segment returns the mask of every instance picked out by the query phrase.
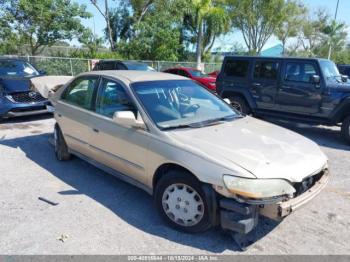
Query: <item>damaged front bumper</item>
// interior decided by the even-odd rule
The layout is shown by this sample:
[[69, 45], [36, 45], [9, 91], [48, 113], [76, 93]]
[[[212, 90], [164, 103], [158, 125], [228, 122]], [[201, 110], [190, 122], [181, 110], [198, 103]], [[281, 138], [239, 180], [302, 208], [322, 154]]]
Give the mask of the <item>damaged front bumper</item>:
[[269, 218], [277, 220], [280, 220], [288, 215], [306, 204], [315, 197], [325, 188], [328, 183], [330, 175], [329, 170], [327, 169], [323, 171], [324, 173], [320, 179], [311, 187], [306, 191], [300, 195], [292, 199], [274, 204], [268, 205], [264, 205], [260, 210], [260, 214]]
[[258, 225], [259, 214], [275, 220], [280, 220], [287, 216], [310, 201], [322, 191], [328, 183], [330, 174], [328, 169], [324, 169], [321, 177], [313, 185], [300, 195], [286, 201], [281, 200], [276, 203], [264, 203], [261, 201], [249, 201], [246, 203], [240, 203], [233, 199], [227, 198], [223, 198], [219, 200], [220, 216], [220, 223], [222, 228], [244, 235], [252, 231]]

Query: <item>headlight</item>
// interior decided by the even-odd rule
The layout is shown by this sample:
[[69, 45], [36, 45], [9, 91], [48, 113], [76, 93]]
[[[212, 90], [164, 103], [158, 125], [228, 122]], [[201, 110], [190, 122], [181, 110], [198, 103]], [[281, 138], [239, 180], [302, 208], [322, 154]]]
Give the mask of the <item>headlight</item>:
[[267, 198], [286, 195], [292, 195], [295, 191], [294, 187], [286, 181], [281, 179], [252, 179], [237, 177], [229, 175], [224, 175], [223, 179], [225, 185], [229, 192], [246, 197], [258, 199]]

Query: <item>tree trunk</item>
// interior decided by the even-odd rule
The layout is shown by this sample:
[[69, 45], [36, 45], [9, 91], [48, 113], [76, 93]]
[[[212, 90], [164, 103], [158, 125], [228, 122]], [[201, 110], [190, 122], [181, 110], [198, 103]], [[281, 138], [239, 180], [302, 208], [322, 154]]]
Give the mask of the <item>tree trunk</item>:
[[110, 24], [110, 18], [109, 13], [108, 0], [105, 0], [105, 18], [107, 26], [108, 36], [109, 41], [110, 45], [111, 51], [115, 51], [115, 47], [112, 35], [112, 30]]
[[201, 69], [201, 64], [202, 46], [202, 33], [203, 35], [202, 28], [202, 22], [204, 22], [200, 19], [198, 26], [197, 42], [196, 45], [196, 63], [197, 69]]

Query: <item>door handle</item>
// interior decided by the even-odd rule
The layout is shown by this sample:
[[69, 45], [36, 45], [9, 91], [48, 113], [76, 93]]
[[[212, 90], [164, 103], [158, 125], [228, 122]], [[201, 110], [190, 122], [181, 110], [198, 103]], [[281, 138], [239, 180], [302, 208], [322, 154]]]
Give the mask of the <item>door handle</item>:
[[95, 128], [92, 128], [92, 129], [95, 133], [99, 133], [99, 130]]
[[261, 85], [260, 83], [253, 83], [253, 86], [258, 87], [262, 86]]

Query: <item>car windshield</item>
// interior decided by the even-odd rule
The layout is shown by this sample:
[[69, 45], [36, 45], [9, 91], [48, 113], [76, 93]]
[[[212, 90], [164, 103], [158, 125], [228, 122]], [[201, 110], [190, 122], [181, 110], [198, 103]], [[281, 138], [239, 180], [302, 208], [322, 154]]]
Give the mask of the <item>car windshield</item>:
[[138, 63], [125, 63], [125, 64], [129, 70], [147, 71], [156, 71], [155, 69], [151, 67], [146, 64]]
[[223, 121], [229, 121], [242, 116], [234, 110], [226, 103], [196, 83], [190, 80], [161, 80], [163, 81], [134, 82], [131, 86], [134, 92], [144, 107], [148, 114], [161, 130], [189, 127], [200, 127], [220, 123]]
[[25, 77], [38, 76], [39, 72], [32, 66], [28, 63], [23, 61], [19, 61], [3, 60], [4, 61], [0, 61], [0, 76], [6, 76], [21, 77]]
[[341, 81], [341, 76], [336, 65], [332, 61], [326, 60], [321, 60], [320, 63], [321, 69], [326, 79], [329, 80], [334, 79], [338, 81]]
[[191, 70], [188, 70], [191, 75], [195, 77], [208, 77], [208, 75], [204, 73], [199, 70], [189, 69]]

